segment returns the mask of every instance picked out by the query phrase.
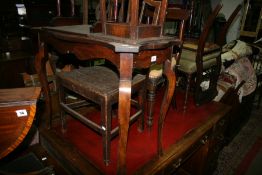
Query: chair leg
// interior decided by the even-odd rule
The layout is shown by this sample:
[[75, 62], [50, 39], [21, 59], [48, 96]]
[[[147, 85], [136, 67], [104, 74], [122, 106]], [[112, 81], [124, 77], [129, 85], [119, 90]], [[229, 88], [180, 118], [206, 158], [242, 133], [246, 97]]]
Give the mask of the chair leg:
[[103, 157], [105, 165], [108, 166], [110, 161], [110, 155], [111, 137], [111, 123], [112, 115], [111, 117], [112, 111], [112, 105], [107, 102], [105, 102], [101, 104], [101, 130], [102, 134], [103, 150]]
[[147, 124], [149, 128], [151, 128], [153, 124], [153, 113], [155, 101], [156, 91], [157, 79], [150, 79], [149, 82], [148, 89], [147, 98], [148, 106], [147, 104], [148, 110], [148, 119]]
[[260, 107], [260, 103], [262, 98], [262, 87], [259, 87], [259, 91], [260, 89], [257, 103], [257, 109], [261, 108]]
[[[138, 123], [138, 131], [141, 132], [144, 130], [144, 124], [145, 108], [145, 101], [146, 95], [145, 91], [146, 92], [145, 88], [140, 88], [139, 92], [137, 93], [139, 93], [138, 98], [139, 105], [142, 111], [141, 115], [139, 116]], [[145, 87], [145, 85], [141, 86], [144, 87]]]
[[174, 93], [172, 99], [171, 103], [173, 108], [173, 109], [177, 109], [177, 100], [176, 102], [177, 88], [179, 87], [180, 79], [178, 78], [176, 82], [176, 85]]
[[[61, 106], [60, 112], [61, 122], [62, 129], [62, 133], [65, 133], [67, 128], [67, 125], [65, 112]], [[63, 86], [60, 86], [59, 89], [59, 102], [66, 103], [65, 95], [65, 91]]]
[[187, 86], [186, 84], [186, 89], [184, 103], [183, 110], [186, 111], [188, 103], [188, 97], [190, 89], [191, 78], [191, 74], [187, 76], [187, 84], [186, 82]]
[[176, 91], [175, 89], [171, 102], [173, 109], [177, 109], [176, 96]]

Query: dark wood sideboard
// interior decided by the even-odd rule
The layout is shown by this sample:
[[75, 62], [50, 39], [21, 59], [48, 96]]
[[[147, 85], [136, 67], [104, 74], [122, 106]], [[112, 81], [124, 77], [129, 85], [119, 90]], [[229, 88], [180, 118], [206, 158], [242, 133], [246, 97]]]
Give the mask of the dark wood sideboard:
[[[225, 135], [229, 120], [231, 107], [228, 106], [221, 103], [212, 102], [212, 105], [215, 105], [215, 112], [207, 108], [208, 116], [198, 124], [196, 124], [186, 132], [176, 141], [166, 149], [164, 149], [163, 156], [159, 157], [157, 155], [138, 168], [133, 172], [129, 172], [126, 174], [192, 174], [196, 175], [211, 174], [214, 170], [219, 152], [223, 147], [225, 143]], [[89, 173], [96, 174], [107, 174], [99, 166], [94, 164], [94, 162], [84, 155], [77, 147], [61, 136], [54, 130], [49, 130], [42, 128], [40, 130], [40, 141], [41, 145], [65, 167], [67, 171], [73, 174], [85, 174]], [[187, 115], [192, 117], [199, 117], [193, 113]], [[165, 126], [169, 125], [165, 122]], [[191, 120], [189, 117], [187, 121]]]

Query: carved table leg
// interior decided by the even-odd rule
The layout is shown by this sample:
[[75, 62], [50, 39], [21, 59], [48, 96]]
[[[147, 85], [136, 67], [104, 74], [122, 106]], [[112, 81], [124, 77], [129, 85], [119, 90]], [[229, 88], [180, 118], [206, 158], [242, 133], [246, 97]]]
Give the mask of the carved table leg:
[[161, 106], [160, 115], [158, 123], [158, 135], [157, 146], [158, 156], [162, 156], [163, 155], [162, 138], [164, 121], [170, 104], [172, 97], [174, 93], [175, 87], [176, 78], [175, 74], [172, 69], [171, 66], [170, 60], [166, 60], [165, 62], [164, 69], [164, 73], [166, 76], [168, 81], [168, 85], [165, 92], [163, 100]]
[[50, 89], [49, 89], [47, 77], [46, 72], [46, 63], [48, 59], [48, 58], [45, 54], [44, 44], [43, 44], [41, 45], [40, 45], [38, 53], [36, 54], [35, 61], [35, 68], [39, 78], [39, 80], [43, 89], [44, 94], [45, 98], [45, 110], [47, 118], [46, 120], [45, 118], [45, 126], [49, 129], [51, 128], [51, 124], [52, 106]]
[[129, 125], [130, 108], [131, 92], [132, 79], [133, 59], [133, 54], [127, 53], [120, 53], [120, 68], [119, 72], [120, 72], [119, 93], [119, 107], [118, 117], [120, 129], [119, 130], [119, 140], [118, 161], [118, 170], [117, 174], [126, 174], [126, 153], [127, 141]]

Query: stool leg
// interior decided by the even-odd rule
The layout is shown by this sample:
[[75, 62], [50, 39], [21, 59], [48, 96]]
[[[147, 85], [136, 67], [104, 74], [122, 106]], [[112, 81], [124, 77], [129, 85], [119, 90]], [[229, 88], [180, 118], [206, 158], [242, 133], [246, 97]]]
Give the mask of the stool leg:
[[105, 165], [108, 166], [110, 161], [110, 156], [111, 138], [111, 121], [112, 117], [111, 115], [112, 109], [112, 105], [107, 102], [105, 102], [101, 104], [101, 125], [103, 148], [103, 157]]
[[[66, 124], [66, 120], [65, 111], [64, 112], [63, 107], [60, 106], [60, 113], [61, 121], [62, 131], [63, 133], [66, 132], [66, 128], [67, 128]], [[59, 89], [59, 102], [62, 103], [66, 103], [65, 95], [65, 91], [63, 86], [60, 86]]]

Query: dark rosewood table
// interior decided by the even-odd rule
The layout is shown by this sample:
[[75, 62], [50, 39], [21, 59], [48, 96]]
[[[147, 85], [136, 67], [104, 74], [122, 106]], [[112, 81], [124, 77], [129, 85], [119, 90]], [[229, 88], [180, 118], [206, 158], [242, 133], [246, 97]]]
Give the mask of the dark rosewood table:
[[126, 149], [129, 125], [131, 89], [131, 84], [133, 68], [148, 68], [155, 63], [164, 63], [163, 71], [168, 81], [168, 87], [167, 87], [163, 98], [158, 125], [158, 155], [162, 155], [162, 130], [164, 121], [175, 87], [176, 78], [171, 66], [172, 49], [174, 45], [180, 44], [179, 40], [172, 37], [163, 36], [159, 37], [133, 40], [129, 39], [111, 36], [100, 33], [93, 33], [89, 32], [90, 26], [86, 25], [77, 25], [73, 26], [51, 27], [45, 27], [40, 30], [40, 37], [41, 43], [39, 51], [36, 56], [36, 61], [35, 66], [46, 97], [46, 111], [48, 115], [46, 126], [49, 128], [51, 127], [51, 118], [52, 114], [51, 107], [52, 105], [51, 98], [46, 76], [45, 64], [48, 59], [48, 53], [51, 49], [63, 54], [72, 53], [80, 60], [88, 60], [98, 58], [103, 58], [109, 60], [118, 68], [120, 76], [119, 85], [119, 104], [118, 117], [120, 128], [119, 139], [118, 162], [118, 174], [126, 174]]

